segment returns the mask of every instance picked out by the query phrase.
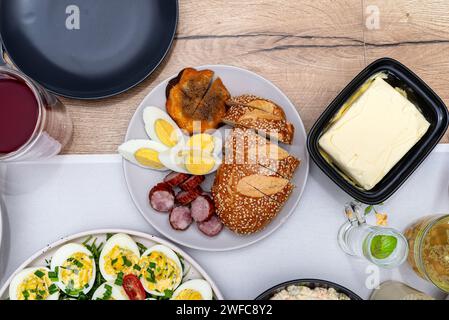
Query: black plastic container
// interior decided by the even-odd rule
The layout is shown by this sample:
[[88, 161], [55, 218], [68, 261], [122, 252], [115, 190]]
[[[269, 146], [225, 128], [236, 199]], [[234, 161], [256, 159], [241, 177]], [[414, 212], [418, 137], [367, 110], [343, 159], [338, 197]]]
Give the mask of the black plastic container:
[[307, 287], [311, 289], [317, 288], [324, 288], [328, 289], [333, 288], [339, 293], [345, 294], [347, 296], [352, 300], [363, 300], [362, 298], [350, 290], [342, 286], [329, 281], [317, 279], [299, 279], [285, 282], [275, 286], [267, 290], [256, 298], [255, 300], [269, 300], [277, 293], [283, 290], [287, 287], [293, 285], [299, 286], [303, 286]]
[[[402, 64], [392, 58], [382, 58], [372, 63], [353, 79], [345, 89], [335, 98], [313, 126], [308, 136], [307, 144], [310, 155], [313, 160], [323, 172], [341, 188], [355, 199], [367, 204], [379, 204], [388, 199], [408, 178], [418, 167], [435, 147], [446, 132], [449, 122], [448, 110], [443, 102], [430, 87], [423, 82], [419, 77]], [[349, 98], [371, 77], [379, 72], [386, 72], [389, 76], [386, 81], [394, 86], [406, 90], [408, 97], [419, 109], [430, 124], [428, 131], [421, 139], [389, 172], [374, 188], [368, 191], [358, 187], [354, 184], [339, 170], [327, 161], [321, 154], [318, 142], [331, 120]]]

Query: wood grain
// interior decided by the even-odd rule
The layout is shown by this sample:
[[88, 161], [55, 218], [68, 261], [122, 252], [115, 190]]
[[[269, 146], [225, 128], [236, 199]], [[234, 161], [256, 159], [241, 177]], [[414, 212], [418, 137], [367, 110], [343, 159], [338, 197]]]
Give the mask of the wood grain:
[[[445, 14], [449, 8], [449, 1], [428, 1], [406, 0], [386, 1], [350, 0], [339, 1], [327, 0], [288, 1], [280, 0], [252, 0], [244, 1], [228, 0], [180, 0], [180, 20], [175, 42], [169, 55], [155, 73], [142, 83], [129, 91], [116, 97], [94, 101], [82, 101], [62, 98], [73, 118], [75, 129], [73, 141], [63, 152], [68, 153], [113, 153], [123, 140], [130, 118], [141, 101], [157, 84], [185, 67], [207, 64], [229, 64], [249, 69], [265, 77], [283, 90], [296, 106], [308, 130], [327, 105], [352, 78], [371, 61], [385, 55], [398, 58], [413, 69], [439, 93], [445, 101], [449, 103], [449, 89], [446, 85], [449, 75], [449, 60], [444, 53], [449, 45], [449, 15]], [[372, 31], [365, 27], [366, 14], [365, 9], [370, 4], [378, 5], [380, 11], [381, 29]], [[446, 135], [444, 142], [449, 141]]]

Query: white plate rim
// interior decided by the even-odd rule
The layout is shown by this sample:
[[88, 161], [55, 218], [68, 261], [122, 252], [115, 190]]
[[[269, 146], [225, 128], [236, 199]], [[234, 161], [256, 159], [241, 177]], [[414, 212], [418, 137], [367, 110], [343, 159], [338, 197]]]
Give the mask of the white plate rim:
[[129, 235], [143, 238], [166, 246], [178, 253], [191, 264], [192, 267], [199, 272], [204, 279], [210, 284], [217, 300], [224, 300], [223, 295], [215, 283], [205, 270], [198, 264], [198, 262], [187, 253], [174, 244], [159, 237], [142, 232], [126, 229], [95, 229], [70, 235], [62, 238], [48, 245], [34, 254], [19, 266], [3, 285], [0, 290], [0, 298], [4, 296], [9, 287], [9, 285], [15, 275], [41, 256], [50, 250], [58, 247], [75, 240], [82, 238], [88, 237], [92, 235], [112, 233], [124, 233]]
[[[122, 164], [126, 185], [130, 196], [135, 206], [147, 222], [161, 234], [165, 237], [178, 244], [193, 249], [212, 252], [223, 252], [241, 249], [252, 245], [267, 238], [281, 227], [295, 211], [304, 192], [308, 179], [310, 167], [310, 157], [307, 148], [305, 148], [305, 156], [308, 161], [301, 161], [301, 165], [306, 166], [305, 177], [300, 191], [291, 211], [282, 219], [280, 223], [271, 230], [252, 240], [238, 245], [231, 246], [224, 248], [210, 248], [193, 245], [181, 240], [176, 239], [154, 224], [151, 221], [139, 206], [137, 200], [132, 193], [128, 175], [125, 166], [125, 159], [122, 160]], [[300, 128], [295, 128], [296, 132], [300, 131], [307, 139], [307, 134], [302, 120], [295, 106], [282, 90], [270, 81], [258, 74], [250, 70], [235, 66], [220, 64], [211, 64], [192, 67], [198, 70], [220, 68], [226, 68], [250, 74], [250, 75], [268, 83], [284, 98], [294, 107], [295, 113], [299, 120]], [[162, 81], [151, 90], [142, 100], [136, 109], [129, 123], [133, 122], [134, 119], [139, 116], [138, 112], [142, 107], [145, 100], [155, 91], [167, 84], [169, 80], [175, 78], [178, 74], [175, 74]], [[128, 125], [124, 141], [128, 141], [130, 133], [130, 125]]]

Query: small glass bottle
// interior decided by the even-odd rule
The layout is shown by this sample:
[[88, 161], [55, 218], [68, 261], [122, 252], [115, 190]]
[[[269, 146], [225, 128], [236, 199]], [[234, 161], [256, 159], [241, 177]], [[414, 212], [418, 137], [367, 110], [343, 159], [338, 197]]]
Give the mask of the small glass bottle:
[[374, 290], [369, 300], [434, 300], [434, 298], [423, 293], [401, 282], [395, 281], [386, 281], [379, 286], [379, 288]]
[[364, 213], [362, 213], [361, 204], [357, 202], [350, 202], [345, 207], [345, 214], [348, 220], [340, 229], [338, 235], [338, 241], [342, 250], [349, 255], [355, 256], [366, 259], [380, 267], [387, 268], [394, 268], [402, 264], [406, 259], [408, 252], [408, 243], [404, 236], [398, 231], [391, 228], [369, 225], [366, 221]]

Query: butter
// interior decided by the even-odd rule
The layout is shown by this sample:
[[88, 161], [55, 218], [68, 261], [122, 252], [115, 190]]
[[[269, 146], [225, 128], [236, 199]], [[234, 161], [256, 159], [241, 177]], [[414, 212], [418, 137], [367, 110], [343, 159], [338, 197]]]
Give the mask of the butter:
[[368, 88], [330, 127], [319, 140], [319, 145], [338, 167], [342, 170], [355, 182], [365, 190], [370, 190], [376, 186], [408, 151], [424, 136], [430, 125], [417, 108], [406, 98], [380, 77], [376, 77]]

